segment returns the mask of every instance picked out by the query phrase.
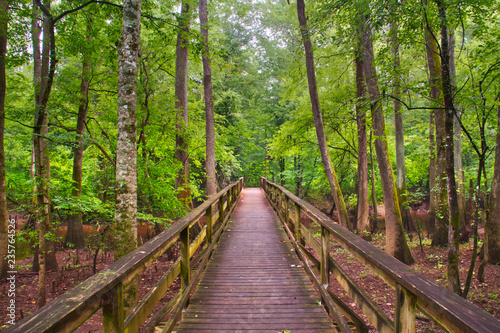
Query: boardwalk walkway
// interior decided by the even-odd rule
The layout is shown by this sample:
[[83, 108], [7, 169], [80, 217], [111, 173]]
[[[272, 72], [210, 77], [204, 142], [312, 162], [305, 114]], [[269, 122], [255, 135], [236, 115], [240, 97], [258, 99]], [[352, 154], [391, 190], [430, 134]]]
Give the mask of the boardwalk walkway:
[[265, 198], [261, 189], [255, 188], [246, 188], [243, 193], [219, 245], [215, 252], [179, 326], [176, 332], [294, 332], [333, 332], [332, 323], [323, 307], [319, 305], [317, 296], [308, 277], [291, 247], [285, 240], [286, 235], [280, 226], [276, 215]]

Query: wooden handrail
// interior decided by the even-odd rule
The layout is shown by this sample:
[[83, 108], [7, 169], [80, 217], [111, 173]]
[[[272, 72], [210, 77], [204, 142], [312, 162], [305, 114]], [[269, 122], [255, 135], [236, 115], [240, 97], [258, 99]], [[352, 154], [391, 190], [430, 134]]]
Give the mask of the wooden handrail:
[[[207, 219], [211, 219], [202, 232], [204, 239], [208, 233], [213, 241], [208, 243], [201, 262], [206, 262], [214, 245], [223, 230], [243, 188], [243, 177], [239, 180], [211, 197], [198, 207], [174, 223], [169, 227], [151, 240], [112, 264], [105, 269], [87, 279], [71, 290], [58, 297], [5, 331], [7, 333], [20, 332], [18, 333], [72, 332], [98, 310], [103, 307], [103, 331], [108, 332], [136, 332], [149, 314], [141, 308], [147, 303], [148, 308], [154, 308], [150, 302], [157, 302], [162, 298], [157, 295], [147, 294], [148, 302], [141, 301], [137, 307], [132, 312], [132, 317], [124, 318], [123, 313], [122, 287], [135, 278], [149, 266], [183, 235], [186, 242], [181, 247], [187, 248], [180, 262], [184, 261], [187, 265], [183, 265], [178, 269], [179, 262], [175, 263], [154, 288], [159, 293], [163, 294], [177, 275], [181, 274], [188, 277], [183, 281], [189, 283], [181, 289], [179, 299], [188, 294], [196, 280], [189, 280], [189, 276], [192, 266], [189, 262], [192, 255], [200, 244], [202, 240], [196, 240], [192, 243], [189, 242], [189, 228], [208, 212]], [[183, 305], [180, 300], [177, 307], [172, 311], [178, 311]], [[219, 210], [214, 213], [213, 206], [217, 204]], [[217, 220], [217, 231], [211, 229]], [[198, 271], [203, 269], [202, 265], [198, 265]]]
[[[331, 272], [348, 293], [355, 301], [376, 328], [382, 332], [415, 332], [416, 312], [417, 308], [423, 312], [437, 324], [444, 329], [450, 332], [488, 332], [493, 333], [500, 332], [500, 320], [449, 290], [443, 287], [369, 243], [333, 221], [316, 208], [296, 196], [284, 188], [262, 177], [261, 186], [265, 192], [268, 199], [284, 223], [296, 245], [296, 250], [307, 256], [306, 250], [299, 244], [305, 240], [309, 240], [309, 244], [322, 259], [316, 262], [321, 266], [319, 272], [322, 285], [326, 282], [326, 271]], [[324, 242], [325, 235], [324, 231], [328, 229], [329, 237], [337, 243], [373, 272], [394, 288], [396, 293], [395, 316], [395, 322], [391, 321], [360, 287], [356, 286], [355, 279], [348, 276], [333, 259], [330, 255], [326, 258], [329, 247], [329, 241]], [[323, 241], [319, 242], [312, 237], [309, 230], [305, 226], [300, 224], [300, 212], [303, 212], [322, 228]]]

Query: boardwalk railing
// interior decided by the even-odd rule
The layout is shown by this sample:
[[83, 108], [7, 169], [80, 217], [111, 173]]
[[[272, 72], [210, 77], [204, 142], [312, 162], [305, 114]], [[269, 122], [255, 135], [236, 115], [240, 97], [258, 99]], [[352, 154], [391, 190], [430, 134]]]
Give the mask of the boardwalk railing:
[[[262, 178], [261, 185], [269, 201], [278, 214], [289, 236], [294, 243], [295, 249], [316, 285], [326, 306], [335, 318], [342, 332], [350, 332], [349, 328], [342, 317], [341, 313], [356, 325], [359, 331], [367, 331], [366, 323], [328, 289], [330, 272], [363, 312], [371, 323], [381, 332], [415, 332], [417, 308], [445, 330], [451, 332], [485, 332], [496, 333], [500, 332], [500, 320], [426, 277], [334, 222], [320, 211], [283, 188]], [[331, 240], [335, 242], [352, 255], [374, 273], [395, 289], [394, 321], [390, 319], [376, 303], [356, 282], [355, 278], [348, 275], [329, 254]], [[316, 240], [311, 231], [311, 225], [308, 229], [299, 219], [302, 212], [321, 228], [321, 241]], [[306, 243], [317, 253], [319, 260], [305, 248]]]
[[[168, 321], [163, 328], [163, 332], [170, 332], [180, 317], [182, 311], [209, 258], [212, 251], [224, 228], [243, 188], [243, 178], [230, 185], [182, 218], [151, 240], [98, 273], [89, 278], [73, 289], [57, 298], [4, 332], [38, 333], [49, 332], [72, 332], [98, 310], [102, 308], [103, 332], [137, 332], [178, 275], [181, 275], [181, 288], [177, 295], [151, 317], [146, 326], [149, 331], [154, 331], [154, 327], [165, 317], [170, 314]], [[180, 257], [141, 300], [125, 319], [124, 311], [123, 292], [125, 287], [177, 241], [180, 243]], [[190, 227], [199, 221], [204, 215], [207, 222], [194, 241], [190, 242]], [[204, 240], [206, 245], [197, 252]], [[191, 273], [196, 264], [196, 270]]]

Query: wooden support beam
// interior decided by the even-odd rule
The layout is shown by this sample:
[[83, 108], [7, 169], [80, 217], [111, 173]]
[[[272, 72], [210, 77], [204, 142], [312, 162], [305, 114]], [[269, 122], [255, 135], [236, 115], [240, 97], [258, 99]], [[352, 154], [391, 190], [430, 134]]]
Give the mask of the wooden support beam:
[[103, 333], [120, 333], [124, 331], [124, 310], [123, 289], [123, 285], [124, 284], [120, 283], [105, 295], [102, 300]]
[[396, 284], [395, 297], [395, 328], [396, 333], [411, 333], [415, 332], [416, 328], [416, 320], [417, 298], [416, 296], [409, 292], [403, 287], [399, 284]]
[[330, 239], [330, 231], [322, 226], [321, 229], [321, 249], [322, 247], [321, 256], [321, 284], [326, 285], [328, 286], [329, 282], [329, 261]]
[[213, 222], [212, 209], [212, 205], [209, 205], [206, 212], [206, 227], [207, 239], [207, 243], [212, 243]]
[[181, 260], [180, 265], [181, 271], [180, 276], [181, 274], [181, 288], [184, 289], [189, 285], [190, 281], [190, 252], [189, 231], [189, 227], [186, 227], [181, 231], [179, 239], [180, 243], [180, 248]]

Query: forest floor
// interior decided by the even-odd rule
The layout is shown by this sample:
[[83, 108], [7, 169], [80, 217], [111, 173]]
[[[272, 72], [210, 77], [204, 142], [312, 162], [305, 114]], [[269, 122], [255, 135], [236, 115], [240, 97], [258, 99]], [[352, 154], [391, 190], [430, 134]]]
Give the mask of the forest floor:
[[[47, 278], [47, 302], [69, 290], [92, 275], [92, 265], [95, 253], [81, 250], [78, 252], [79, 266], [75, 266], [77, 253], [71, 249], [61, 249], [56, 252], [60, 268], [58, 272], [49, 272]], [[337, 246], [332, 246], [331, 251], [333, 257], [381, 307], [392, 319], [394, 308], [394, 291], [379, 278], [341, 248]], [[416, 262], [412, 267], [442, 285], [446, 285], [446, 268], [447, 248], [430, 247], [430, 241], [427, 237], [423, 238], [423, 252], [421, 251], [418, 234], [414, 234], [410, 246]], [[16, 312], [16, 322], [34, 312], [37, 307], [37, 274], [30, 271], [33, 258], [27, 258], [16, 262], [15, 300]], [[467, 299], [479, 307], [500, 319], [500, 266], [487, 265], [485, 271], [485, 282], [481, 283], [474, 277]], [[140, 297], [148, 291], [173, 262], [178, 255], [175, 250], [161, 256], [156, 263], [152, 265], [139, 276], [139, 289]], [[8, 296], [10, 284], [3, 279], [0, 284], [0, 331], [5, 329], [9, 320], [6, 309], [12, 298]], [[472, 238], [469, 242], [460, 245], [460, 264], [461, 282], [463, 283], [469, 267], [472, 251]], [[99, 311], [82, 325], [76, 332], [102, 332], [102, 317]], [[352, 299], [347, 296], [341, 286], [332, 278], [331, 289], [357, 312], [362, 315]], [[434, 332], [440, 330], [421, 313], [418, 313], [418, 332]], [[100, 271], [113, 262], [113, 251], [100, 253], [97, 258], [97, 270]], [[383, 250], [385, 243], [385, 235], [383, 231], [373, 235], [372, 243]], [[163, 304], [175, 295], [179, 287], [177, 280], [159, 304]], [[476, 261], [476, 272], [480, 261]]]

